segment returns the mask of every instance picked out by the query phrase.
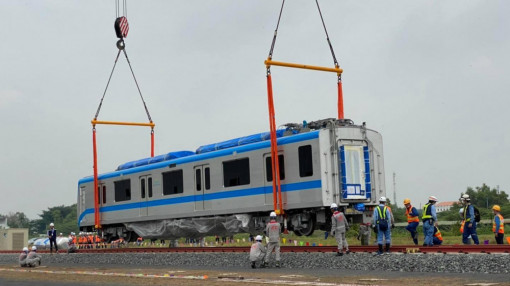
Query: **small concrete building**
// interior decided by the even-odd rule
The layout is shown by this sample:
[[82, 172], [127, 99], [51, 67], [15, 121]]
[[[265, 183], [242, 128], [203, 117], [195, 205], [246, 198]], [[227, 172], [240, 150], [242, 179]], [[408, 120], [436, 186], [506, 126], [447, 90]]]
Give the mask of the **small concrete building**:
[[27, 246], [28, 240], [28, 228], [10, 228], [6, 229], [0, 229], [0, 250], [22, 250], [23, 246]]

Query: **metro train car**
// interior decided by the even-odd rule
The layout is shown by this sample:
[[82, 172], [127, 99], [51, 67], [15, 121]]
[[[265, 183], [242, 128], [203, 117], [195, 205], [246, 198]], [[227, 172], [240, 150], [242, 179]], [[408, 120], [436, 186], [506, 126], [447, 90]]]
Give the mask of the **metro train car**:
[[[260, 234], [273, 208], [273, 188], [271, 162], [270, 134], [266, 132], [199, 147], [196, 151], [179, 151], [122, 164], [115, 171], [98, 175], [99, 206], [101, 233], [107, 241], [122, 237], [128, 241], [140, 236], [147, 238], [172, 239], [180, 237], [202, 237], [212, 235], [230, 235], [241, 232]], [[278, 217], [284, 227], [298, 235], [311, 235], [315, 229], [329, 230], [331, 213], [329, 206], [333, 203], [345, 208], [345, 212], [350, 222], [368, 222], [379, 197], [386, 195], [384, 169], [382, 136], [376, 131], [366, 128], [365, 124], [355, 125], [351, 120], [326, 119], [302, 124], [287, 124], [277, 131], [277, 139], [282, 199], [284, 213]], [[94, 231], [94, 178], [90, 176], [79, 180], [77, 199], [78, 223], [80, 231]]]

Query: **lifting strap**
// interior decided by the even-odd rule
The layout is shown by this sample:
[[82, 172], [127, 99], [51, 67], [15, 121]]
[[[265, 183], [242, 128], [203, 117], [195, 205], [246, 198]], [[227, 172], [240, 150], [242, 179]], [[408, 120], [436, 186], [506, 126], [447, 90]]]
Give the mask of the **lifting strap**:
[[273, 54], [284, 5], [286, 0], [282, 0], [282, 4], [280, 10], [276, 27], [274, 33], [267, 60], [265, 61], [266, 67], [266, 74], [268, 94], [268, 101], [271, 147], [271, 159], [273, 179], [273, 205], [276, 215], [284, 214], [281, 190], [280, 173], [278, 155], [278, 150], [276, 132], [275, 116], [271, 73], [270, 69], [271, 65], [317, 70], [335, 72], [337, 73], [338, 103], [338, 119], [344, 119], [343, 104], [343, 97], [341, 77], [342, 70], [340, 68], [333, 49], [319, 5], [318, 0], [316, 0], [316, 3], [326, 36], [327, 41], [334, 61], [335, 68], [329, 68], [313, 66], [279, 62], [272, 61]]
[[[129, 26], [127, 20], [127, 4], [126, 0], [123, 0], [123, 16], [119, 17], [119, 0], [116, 0], [116, 20], [114, 26], [116, 34], [119, 39], [116, 44], [118, 50], [111, 73], [108, 79], [107, 84], [101, 99], [93, 120], [91, 121], [93, 129], [93, 147], [94, 191], [94, 220], [96, 229], [101, 229], [101, 222], [99, 206], [100, 201], [99, 197], [98, 178], [97, 150], [96, 137], [96, 124], [124, 125], [139, 126], [146, 126], [151, 127], [151, 157], [154, 157], [154, 129], [155, 125], [152, 120], [135, 75], [125, 48], [124, 38], [126, 37], [129, 30]], [[150, 123], [115, 122], [109, 121], [99, 121], [97, 120], [107, 91], [114, 71], [121, 52], [123, 52], [127, 61], [145, 110]]]

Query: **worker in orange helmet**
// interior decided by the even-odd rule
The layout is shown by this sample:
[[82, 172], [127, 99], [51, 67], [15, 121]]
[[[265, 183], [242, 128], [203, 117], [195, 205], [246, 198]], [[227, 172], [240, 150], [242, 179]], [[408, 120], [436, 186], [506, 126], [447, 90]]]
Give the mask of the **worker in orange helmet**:
[[503, 244], [504, 230], [504, 221], [503, 217], [500, 213], [501, 209], [499, 205], [494, 205], [492, 209], [494, 214], [493, 226], [492, 230], [495, 235], [496, 243], [499, 244]]
[[411, 205], [411, 200], [407, 198], [406, 198], [403, 203], [404, 203], [406, 210], [406, 214], [408, 225], [405, 229], [410, 232], [412, 238], [415, 245], [418, 245], [417, 227], [418, 227], [420, 219], [419, 218], [419, 214], [416, 208]]

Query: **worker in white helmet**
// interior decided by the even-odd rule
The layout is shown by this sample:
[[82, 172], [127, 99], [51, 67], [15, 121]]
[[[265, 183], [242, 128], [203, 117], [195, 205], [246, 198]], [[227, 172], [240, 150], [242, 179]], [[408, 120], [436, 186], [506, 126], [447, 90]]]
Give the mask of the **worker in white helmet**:
[[475, 245], [479, 245], [479, 241], [476, 229], [477, 228], [477, 224], [475, 215], [477, 210], [471, 203], [469, 195], [465, 194], [461, 198], [463, 205], [463, 215], [464, 223], [463, 236], [462, 236], [464, 244], [470, 244], [469, 236], [471, 237]]
[[20, 267], [26, 267], [27, 265], [26, 260], [29, 252], [28, 247], [24, 247], [19, 257], [19, 261]]
[[50, 245], [50, 253], [54, 252], [53, 251], [53, 246], [55, 246], [55, 250], [57, 254], [58, 253], [57, 238], [57, 232], [55, 228], [54, 227], [54, 223], [50, 223], [50, 228], [47, 233], [49, 239]]
[[385, 250], [388, 255], [390, 251], [391, 239], [391, 229], [390, 227], [392, 219], [392, 215], [390, 211], [386, 205], [387, 200], [384, 196], [379, 199], [379, 205], [374, 208], [373, 217], [373, 221], [374, 225], [377, 230], [377, 238], [378, 250], [376, 255], [380, 255], [383, 254], [383, 241], [385, 240], [386, 247]]
[[32, 246], [32, 250], [29, 253], [26, 260], [27, 266], [32, 267], [40, 266], [41, 264], [41, 256], [37, 254], [37, 248], [36, 246]]
[[261, 235], [257, 235], [255, 238], [254, 242], [251, 247], [250, 252], [250, 257], [251, 265], [252, 269], [257, 267], [257, 262], [259, 262], [262, 264], [267, 251], [266, 247], [262, 244], [263, 237]]
[[433, 246], [434, 231], [434, 227], [438, 227], [437, 219], [437, 215], [435, 205], [438, 200], [435, 196], [429, 196], [428, 203], [424, 205], [423, 210], [422, 216], [423, 228], [424, 238], [424, 242], [423, 246]]
[[349, 227], [347, 220], [343, 212], [339, 211], [337, 203], [332, 203], [330, 208], [333, 213], [331, 219], [331, 233], [335, 238], [337, 242], [338, 247], [337, 248], [337, 256], [342, 256], [344, 247], [346, 250], [346, 254], [350, 253], [349, 247], [347, 241], [345, 237], [346, 232]]
[[280, 241], [281, 227], [279, 222], [277, 222], [277, 216], [275, 212], [270, 212], [270, 220], [266, 227], [265, 232], [269, 239], [267, 246], [267, 251], [264, 264], [260, 267], [268, 267], [271, 254], [274, 250], [276, 258], [276, 267], [280, 267]]

